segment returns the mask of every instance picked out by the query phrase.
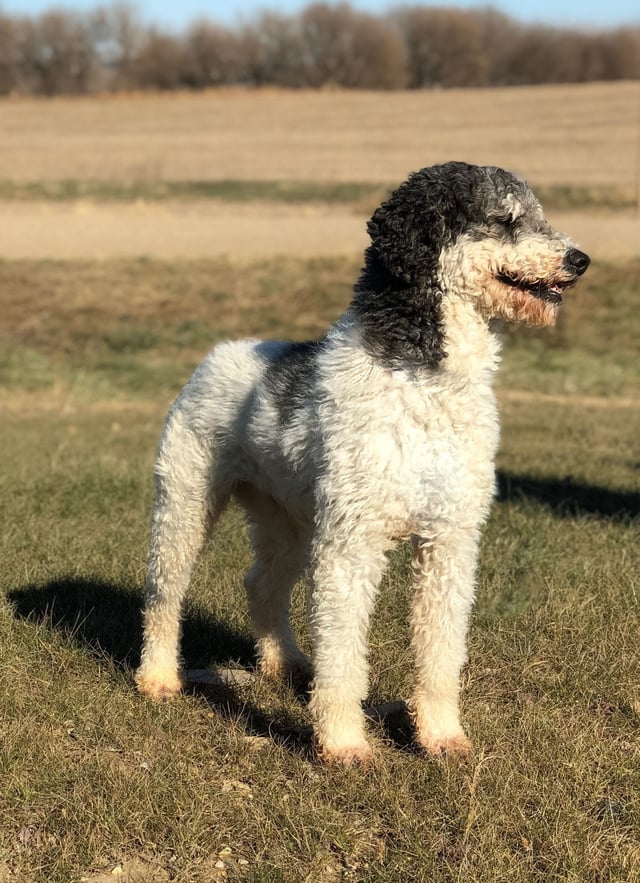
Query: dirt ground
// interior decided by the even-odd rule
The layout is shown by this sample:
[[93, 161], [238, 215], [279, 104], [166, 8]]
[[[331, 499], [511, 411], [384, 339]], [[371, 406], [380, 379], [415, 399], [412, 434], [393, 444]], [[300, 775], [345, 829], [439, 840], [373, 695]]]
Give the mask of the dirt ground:
[[[303, 257], [358, 254], [367, 245], [366, 216], [347, 208], [260, 203], [236, 204], [201, 201], [197, 202], [125, 203], [66, 203], [46, 202], [0, 203], [0, 258], [99, 259], [113, 257], [147, 256], [174, 259], [225, 255], [239, 261], [287, 254]], [[600, 213], [574, 212], [549, 212], [549, 219], [594, 257], [602, 260], [640, 256], [640, 214], [632, 212]]]

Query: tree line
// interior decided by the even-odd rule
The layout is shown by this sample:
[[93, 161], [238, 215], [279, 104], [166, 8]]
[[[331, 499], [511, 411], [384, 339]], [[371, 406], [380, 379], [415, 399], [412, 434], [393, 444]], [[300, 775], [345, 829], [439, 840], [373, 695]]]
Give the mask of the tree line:
[[472, 10], [423, 6], [400, 6], [382, 17], [358, 11], [346, 3], [332, 5], [318, 1], [291, 16], [268, 10], [233, 28], [207, 20], [195, 21], [180, 35], [142, 22], [132, 6], [116, 4], [84, 13], [58, 8], [33, 17], [0, 14], [0, 94], [29, 94], [36, 95], [81, 94], [144, 89], [200, 89], [219, 86], [333, 87], [376, 89], [479, 87], [640, 78], [640, 27], [592, 31], [523, 24], [491, 8]]

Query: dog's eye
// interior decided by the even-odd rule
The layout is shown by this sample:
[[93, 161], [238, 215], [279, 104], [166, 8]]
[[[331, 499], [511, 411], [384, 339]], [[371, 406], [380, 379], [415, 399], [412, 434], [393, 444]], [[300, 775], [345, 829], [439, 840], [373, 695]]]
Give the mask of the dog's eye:
[[487, 215], [487, 219], [489, 223], [490, 227], [502, 230], [506, 228], [510, 228], [515, 224], [513, 217], [509, 211], [505, 210], [497, 210]]
[[521, 232], [522, 228], [522, 223], [519, 217], [515, 217], [510, 213], [502, 213], [493, 220], [493, 225], [496, 232], [500, 237], [515, 240]]
[[505, 240], [515, 238], [519, 227], [518, 222], [513, 220], [511, 216], [502, 213], [500, 214], [495, 214], [486, 220], [489, 222], [482, 226], [481, 235], [492, 238]]

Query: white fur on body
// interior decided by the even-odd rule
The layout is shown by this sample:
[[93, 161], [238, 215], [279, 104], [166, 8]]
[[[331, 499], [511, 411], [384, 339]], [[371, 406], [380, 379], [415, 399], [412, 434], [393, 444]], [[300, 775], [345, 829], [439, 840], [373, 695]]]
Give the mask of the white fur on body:
[[493, 462], [498, 440], [498, 419], [490, 380], [498, 362], [498, 340], [470, 300], [446, 298], [443, 305], [448, 358], [435, 370], [424, 367], [392, 370], [366, 353], [355, 314], [348, 312], [331, 328], [319, 352], [315, 389], [283, 426], [264, 377], [270, 360], [282, 345], [245, 341], [217, 346], [197, 370], [172, 407], [165, 426], [156, 468], [157, 494], [150, 555], [143, 655], [136, 682], [143, 691], [159, 699], [180, 689], [180, 612], [193, 566], [210, 527], [233, 492], [248, 513], [256, 562], [245, 580], [261, 666], [268, 674], [308, 673], [308, 664], [296, 645], [288, 623], [289, 591], [307, 565], [312, 575], [313, 688], [310, 706], [321, 756], [348, 762], [369, 757], [362, 707], [368, 688], [367, 637], [369, 619], [386, 563], [386, 552], [400, 539], [412, 538], [414, 549], [414, 598], [411, 631], [417, 674], [413, 701], [418, 741], [430, 752], [463, 750], [468, 746], [458, 714], [459, 675], [466, 658], [466, 632], [472, 600], [480, 528], [487, 515], [494, 486]]

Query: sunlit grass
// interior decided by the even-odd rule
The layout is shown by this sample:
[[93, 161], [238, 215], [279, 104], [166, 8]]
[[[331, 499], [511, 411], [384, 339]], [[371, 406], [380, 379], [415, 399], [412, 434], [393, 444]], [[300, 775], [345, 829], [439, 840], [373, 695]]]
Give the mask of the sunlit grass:
[[[640, 545], [636, 406], [631, 398], [637, 378], [637, 267], [593, 267], [570, 302], [558, 331], [509, 337], [501, 378], [503, 386], [519, 386], [524, 395], [504, 395], [498, 495], [483, 538], [469, 661], [464, 678], [463, 717], [476, 751], [469, 764], [434, 763], [412, 752], [410, 722], [402, 715], [372, 726], [378, 757], [372, 771], [324, 769], [311, 759], [307, 710], [288, 690], [257, 679], [237, 694], [189, 693], [170, 705], [156, 707], [134, 693], [131, 676], [140, 648], [140, 616], [152, 495], [152, 464], [166, 405], [210, 344], [226, 335], [316, 336], [346, 304], [357, 265], [346, 261], [292, 261], [232, 268], [224, 262], [107, 262], [103, 264], [0, 264], [3, 303], [1, 525], [0, 671], [0, 879], [39, 883], [116, 880], [115, 868], [131, 869], [132, 879], [207, 883], [219, 879], [257, 881], [527, 881], [635, 881], [640, 867], [640, 695], [638, 552]], [[188, 667], [254, 663], [242, 578], [251, 558], [240, 512], [228, 511], [195, 572], [184, 623], [184, 651]], [[408, 643], [409, 556], [403, 547], [392, 555], [371, 630], [371, 702], [407, 697], [412, 681]], [[294, 594], [293, 619], [303, 646], [309, 647], [304, 584]], [[607, 379], [609, 360], [625, 369], [625, 379]]]

